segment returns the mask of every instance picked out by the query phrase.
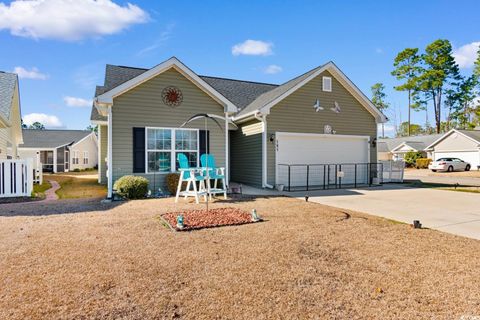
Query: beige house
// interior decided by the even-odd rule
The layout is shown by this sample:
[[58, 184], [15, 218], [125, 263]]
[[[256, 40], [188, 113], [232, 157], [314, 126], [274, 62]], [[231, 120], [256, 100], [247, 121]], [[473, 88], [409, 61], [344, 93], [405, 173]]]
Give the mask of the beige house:
[[18, 145], [22, 143], [21, 116], [18, 76], [16, 74], [3, 72], [0, 71], [0, 159], [18, 159]]
[[[96, 88], [91, 122], [99, 126], [99, 182], [108, 184], [109, 196], [112, 195], [114, 182], [123, 175], [134, 174], [146, 177], [154, 188], [163, 184], [167, 173], [177, 171], [176, 158], [179, 152], [186, 154], [192, 166], [198, 166], [200, 155], [207, 152], [214, 155], [218, 166], [226, 168], [227, 180], [265, 187], [271, 187], [280, 181], [279, 168], [281, 164], [314, 163], [368, 163], [376, 161], [377, 123], [383, 123], [386, 119], [347, 77], [331, 61], [281, 85], [261, 83], [205, 76], [199, 76], [177, 59], [172, 58], [150, 69], [144, 69], [107, 65], [104, 85]], [[204, 121], [191, 122], [187, 127], [180, 127], [188, 118], [200, 113], [223, 117], [222, 129], [210, 121], [206, 129]]]
[[480, 130], [466, 130], [452, 129], [434, 141], [426, 148], [432, 155], [432, 159], [435, 161], [442, 158], [457, 158], [469, 163], [472, 169], [480, 169]]
[[423, 157], [432, 159], [433, 157], [431, 152], [428, 148], [429, 145], [444, 135], [442, 134], [435, 134], [431, 135], [424, 135], [404, 137], [392, 138], [383, 138], [378, 140], [378, 160], [387, 160], [402, 161], [406, 153], [411, 152], [418, 152], [422, 153]]
[[45, 130], [23, 129], [24, 142], [18, 148], [20, 157], [25, 159], [29, 158], [33, 159], [35, 168], [44, 172], [51, 172], [55, 173], [96, 168], [98, 164], [98, 139], [94, 132], [83, 130]]

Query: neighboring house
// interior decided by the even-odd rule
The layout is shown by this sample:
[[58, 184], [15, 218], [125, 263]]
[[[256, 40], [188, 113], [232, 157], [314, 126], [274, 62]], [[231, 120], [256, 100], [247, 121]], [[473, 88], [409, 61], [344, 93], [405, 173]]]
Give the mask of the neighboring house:
[[19, 88], [18, 76], [12, 73], [8, 73], [0, 71], [0, 159], [17, 159], [18, 155], [17, 146], [22, 143], [21, 116]]
[[24, 143], [19, 146], [19, 154], [21, 158], [32, 158], [36, 167], [41, 163], [43, 172], [51, 172], [55, 173], [72, 171], [76, 169], [82, 169], [95, 168], [98, 163], [98, 143], [96, 133], [84, 130], [46, 130], [23, 129], [23, 137]]
[[[181, 152], [188, 155], [192, 165], [198, 165], [198, 159], [203, 152], [214, 154], [218, 166], [226, 167], [227, 177], [234, 181], [266, 187], [276, 184], [277, 165], [283, 163], [360, 163], [375, 162], [377, 158], [376, 144], [377, 124], [387, 119], [331, 61], [281, 85], [269, 84], [197, 75], [176, 58], [172, 58], [151, 69], [144, 69], [107, 65], [104, 85], [97, 87], [91, 117], [92, 123], [99, 125], [99, 182], [108, 184], [109, 195], [111, 197], [115, 180], [124, 175], [131, 174], [144, 176], [159, 185], [164, 183], [165, 174], [176, 171], [176, 155]], [[221, 129], [209, 119], [207, 132], [203, 120], [194, 121], [185, 128], [180, 128], [181, 124], [199, 112], [225, 117]], [[229, 124], [229, 119], [234, 121], [238, 128]], [[210, 146], [208, 151], [205, 147], [205, 141]]]
[[442, 136], [442, 134], [433, 134], [435, 135], [411, 136], [407, 137], [391, 138], [383, 138], [378, 140], [378, 160], [390, 160], [399, 161], [403, 160], [406, 153], [409, 152], [421, 152], [424, 157], [428, 158], [432, 158], [432, 154], [427, 148], [429, 145]]
[[469, 163], [472, 168], [480, 169], [480, 130], [462, 130], [452, 129], [428, 145], [426, 149], [432, 153], [432, 159], [436, 160], [447, 157], [458, 158]]

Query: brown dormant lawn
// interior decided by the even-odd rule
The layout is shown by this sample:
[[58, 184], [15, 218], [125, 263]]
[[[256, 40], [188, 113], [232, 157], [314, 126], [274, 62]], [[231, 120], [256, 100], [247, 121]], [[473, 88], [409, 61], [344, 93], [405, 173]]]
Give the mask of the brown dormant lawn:
[[174, 205], [173, 199], [135, 201], [113, 205], [100, 205], [97, 200], [62, 200], [48, 206], [31, 203], [19, 205], [0, 205], [0, 319], [83, 319], [90, 318], [113, 319], [268, 319], [272, 318], [285, 319], [391, 319], [457, 319], [463, 316], [480, 315], [480, 242], [430, 230], [414, 230], [410, 226], [370, 216], [288, 198], [260, 198], [237, 202], [216, 202], [211, 207], [228, 206], [249, 210], [256, 208], [266, 221], [260, 223], [187, 232], [173, 232], [164, 226], [158, 216], [166, 212], [200, 207], [193, 204]]

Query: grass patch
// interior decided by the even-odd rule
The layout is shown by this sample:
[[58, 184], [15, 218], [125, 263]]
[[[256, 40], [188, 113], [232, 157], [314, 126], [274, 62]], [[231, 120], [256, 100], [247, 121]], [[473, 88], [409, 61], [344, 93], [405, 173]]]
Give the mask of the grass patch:
[[54, 180], [58, 182], [61, 187], [56, 193], [60, 199], [92, 198], [97, 198], [106, 197], [107, 191], [106, 186], [98, 184], [97, 176], [93, 175], [92, 174], [92, 178], [88, 178], [82, 177], [77, 178], [69, 173], [69, 175], [59, 174], [52, 175], [48, 175], [48, 179]]
[[32, 197], [41, 199], [45, 198], [45, 191], [51, 188], [51, 184], [48, 181], [44, 180], [42, 184], [34, 184], [33, 186]]
[[430, 188], [434, 189], [452, 191], [463, 192], [476, 193], [480, 193], [480, 187], [478, 186], [472, 186], [458, 185], [457, 187], [450, 185], [452, 184], [432, 183], [426, 183], [418, 181], [411, 183], [411, 186], [417, 188]]

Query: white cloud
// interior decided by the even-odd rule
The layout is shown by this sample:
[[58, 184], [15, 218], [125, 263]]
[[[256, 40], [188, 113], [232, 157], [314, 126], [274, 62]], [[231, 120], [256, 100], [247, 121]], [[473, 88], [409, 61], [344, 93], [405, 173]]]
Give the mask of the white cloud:
[[456, 61], [460, 68], [468, 68], [473, 66], [476, 59], [478, 55], [477, 53], [480, 47], [480, 42], [474, 42], [467, 44], [460, 47], [454, 50], [453, 55]]
[[92, 100], [85, 99], [76, 97], [69, 96], [65, 96], [64, 99], [65, 104], [70, 107], [91, 107], [92, 105]]
[[283, 68], [281, 66], [275, 65], [269, 65], [262, 71], [267, 74], [275, 74], [283, 71]]
[[28, 70], [22, 67], [18, 66], [14, 68], [13, 73], [19, 74], [18, 75], [18, 77], [22, 79], [29, 79], [42, 80], [46, 80], [48, 77], [48, 75], [41, 73], [38, 68], [34, 67], [30, 70]]
[[379, 54], [383, 54], [384, 52], [385, 51], [381, 48], [377, 47], [375, 50], [376, 53]]
[[272, 47], [273, 49], [273, 43], [256, 40], [246, 40], [245, 42], [237, 44], [232, 47], [232, 53], [234, 56], [243, 55], [260, 55], [264, 56], [273, 54]]
[[66, 40], [71, 41], [78, 40], [88, 37], [98, 37], [118, 33], [133, 24], [143, 23], [149, 20], [149, 15], [138, 6], [128, 3], [123, 7], [109, 0], [28, 0], [24, 1], [14, 0], [8, 5], [0, 1], [0, 30], [9, 30], [12, 35], [37, 39], [46, 38]]
[[26, 125], [30, 125], [34, 123], [34, 122], [38, 122], [44, 125], [45, 127], [50, 128], [58, 128], [63, 127], [63, 125], [59, 118], [57, 116], [44, 114], [45, 113], [30, 113], [32, 114], [28, 114], [23, 117], [23, 121]]

